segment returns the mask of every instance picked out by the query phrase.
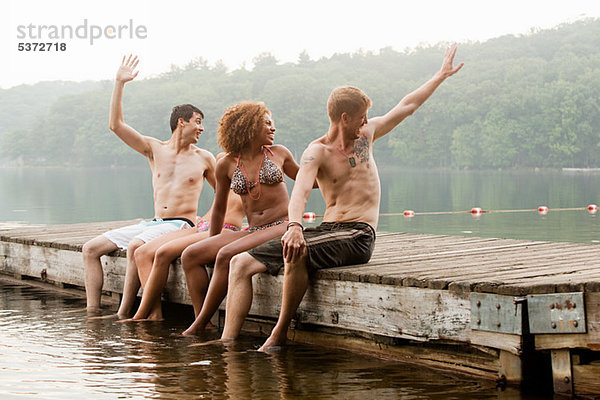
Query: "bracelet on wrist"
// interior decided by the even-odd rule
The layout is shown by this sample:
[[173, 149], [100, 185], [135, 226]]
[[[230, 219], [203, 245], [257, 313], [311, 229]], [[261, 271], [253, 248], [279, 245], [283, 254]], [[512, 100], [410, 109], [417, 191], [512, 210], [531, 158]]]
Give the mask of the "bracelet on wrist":
[[293, 226], [297, 226], [304, 230], [304, 229], [303, 225], [300, 222], [292, 221], [287, 224], [287, 229], [285, 230], [289, 230], [289, 228]]

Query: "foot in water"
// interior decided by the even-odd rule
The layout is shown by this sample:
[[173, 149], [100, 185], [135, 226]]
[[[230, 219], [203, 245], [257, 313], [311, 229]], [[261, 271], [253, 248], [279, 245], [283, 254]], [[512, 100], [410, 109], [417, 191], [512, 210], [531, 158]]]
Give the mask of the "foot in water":
[[127, 317], [122, 317], [118, 315], [120, 314], [110, 314], [108, 315], [100, 316], [88, 317], [89, 320], [96, 320], [115, 319], [124, 319]]
[[217, 339], [215, 340], [211, 340], [206, 342], [200, 343], [195, 343], [188, 346], [189, 347], [193, 347], [206, 346], [210, 345], [219, 344], [224, 346], [229, 344], [233, 342], [233, 339]]
[[270, 336], [267, 340], [257, 351], [262, 352], [269, 352], [278, 351], [282, 349], [286, 342], [286, 339], [282, 340], [278, 340]]
[[203, 329], [194, 328], [192, 329], [191, 327], [187, 329], [183, 332], [180, 334], [183, 336], [195, 336], [202, 332], [215, 330], [218, 328], [210, 322], [209, 321]]
[[160, 322], [164, 321], [164, 318], [155, 318], [149, 317], [147, 318], [131, 318], [123, 319], [119, 321], [115, 321], [117, 322], [121, 324], [121, 323], [128, 322]]

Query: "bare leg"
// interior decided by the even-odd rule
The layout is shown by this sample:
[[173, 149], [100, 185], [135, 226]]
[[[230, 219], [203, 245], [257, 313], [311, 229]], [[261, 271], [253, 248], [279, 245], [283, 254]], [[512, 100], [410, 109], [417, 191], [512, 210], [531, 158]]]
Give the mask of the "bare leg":
[[147, 281], [151, 271], [154, 260], [154, 256], [157, 249], [163, 244], [162, 240], [159, 244], [159, 239], [162, 239], [164, 235], [146, 243], [138, 248], [134, 253], [135, 263], [137, 267], [137, 273], [142, 287], [145, 287]]
[[[164, 239], [156, 243], [164, 243], [155, 251], [153, 264], [151, 267], [150, 273], [146, 281], [140, 307], [132, 319], [135, 320], [162, 320], [161, 295], [163, 290], [167, 282], [170, 265], [182, 252], [189, 244], [194, 243], [207, 237], [209, 232], [200, 232], [190, 229], [169, 233], [172, 240], [165, 242]], [[161, 237], [150, 242], [158, 241]], [[140, 259], [144, 258], [142, 253]]]
[[124, 281], [123, 292], [120, 305], [117, 314], [119, 318], [125, 318], [129, 316], [132, 309], [140, 287], [140, 282], [138, 276], [137, 268], [134, 255], [137, 249], [145, 243], [145, 242], [139, 239], [133, 239], [128, 243], [127, 254], [127, 263]]
[[182, 267], [185, 273], [187, 286], [189, 291], [193, 306], [195, 315], [198, 316], [203, 307], [204, 299], [206, 294], [208, 281], [208, 276], [206, 272], [205, 265], [214, 261], [218, 253], [221, 248], [238, 239], [247, 235], [247, 232], [234, 232], [227, 230], [223, 230], [221, 234], [209, 238], [199, 243], [191, 245], [184, 250], [181, 256]]
[[211, 279], [205, 301], [201, 311], [192, 325], [183, 334], [194, 334], [198, 331], [204, 329], [222, 302], [227, 292], [230, 260], [236, 255], [251, 249], [274, 238], [282, 235], [286, 227], [284, 223], [264, 230], [251, 233], [225, 246], [219, 250], [216, 260], [213, 276]]
[[116, 245], [105, 237], [101, 235], [85, 243], [82, 249], [85, 279], [85, 284], [87, 303], [87, 308], [88, 312], [95, 312], [99, 311], [101, 303], [101, 294], [103, 283], [103, 270], [101, 262], [101, 256], [118, 249]]
[[221, 338], [223, 340], [231, 340], [237, 338], [241, 330], [244, 321], [251, 307], [253, 295], [252, 280], [253, 275], [267, 271], [266, 266], [247, 253], [243, 253], [234, 257], [231, 261], [231, 269], [229, 277], [229, 294], [227, 297], [225, 323], [224, 329]]
[[[152, 267], [154, 263], [154, 256], [158, 249], [165, 244], [176, 240], [183, 237], [194, 237], [194, 240], [200, 240], [206, 236], [206, 232], [198, 233], [194, 227], [185, 229], [173, 231], [158, 237], [138, 248], [135, 253], [135, 258], [138, 274], [142, 287], [145, 287], [147, 280], [151, 273]], [[185, 243], [189, 243], [186, 240]]]
[[281, 310], [278, 321], [271, 334], [259, 351], [264, 351], [270, 347], [284, 345], [287, 339], [287, 332], [291, 321], [308, 287], [308, 273], [306, 263], [306, 254], [293, 263], [285, 263], [282, 302]]

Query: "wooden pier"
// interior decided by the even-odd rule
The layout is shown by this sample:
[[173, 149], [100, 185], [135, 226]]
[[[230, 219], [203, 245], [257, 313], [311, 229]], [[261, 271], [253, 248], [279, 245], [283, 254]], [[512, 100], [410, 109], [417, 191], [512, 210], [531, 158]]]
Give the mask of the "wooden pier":
[[[399, 233], [378, 233], [374, 255], [368, 264], [322, 271], [315, 276], [289, 333], [291, 340], [365, 352], [378, 356], [418, 363], [511, 383], [545, 382], [560, 394], [600, 397], [600, 246], [570, 243]], [[126, 225], [133, 221], [121, 221], [0, 230], [0, 273], [20, 278], [33, 278], [63, 286], [83, 287], [82, 245], [88, 240], [107, 230]], [[245, 328], [266, 334], [278, 316], [283, 278], [260, 274], [254, 281], [254, 303]], [[125, 265], [124, 252], [118, 251], [103, 259], [105, 277], [104, 290], [116, 299], [121, 291]], [[172, 302], [190, 304], [182, 270], [177, 262], [172, 267], [164, 298]]]

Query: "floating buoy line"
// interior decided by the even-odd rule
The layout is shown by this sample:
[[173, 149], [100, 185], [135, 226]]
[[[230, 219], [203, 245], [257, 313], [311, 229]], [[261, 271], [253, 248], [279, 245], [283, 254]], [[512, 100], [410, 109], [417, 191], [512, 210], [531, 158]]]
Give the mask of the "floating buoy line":
[[[537, 212], [541, 215], [545, 215], [552, 211], [552, 212], [561, 211], [574, 211], [587, 210], [589, 214], [593, 215], [597, 213], [599, 207], [595, 204], [591, 204], [586, 207], [562, 208], [553, 208], [551, 209], [546, 205], [539, 206], [535, 209], [523, 209], [501, 210], [485, 210], [479, 207], [474, 207], [470, 210], [458, 211], [419, 212], [415, 212], [414, 210], [405, 210], [400, 213], [380, 213], [379, 216], [403, 216], [409, 218], [419, 215], [439, 215], [462, 214], [471, 214], [474, 216], [480, 216], [485, 213], [509, 213], [532, 212]], [[305, 212], [303, 216], [304, 220], [311, 222], [318, 218], [324, 217], [322, 215], [318, 215], [313, 212]]]

